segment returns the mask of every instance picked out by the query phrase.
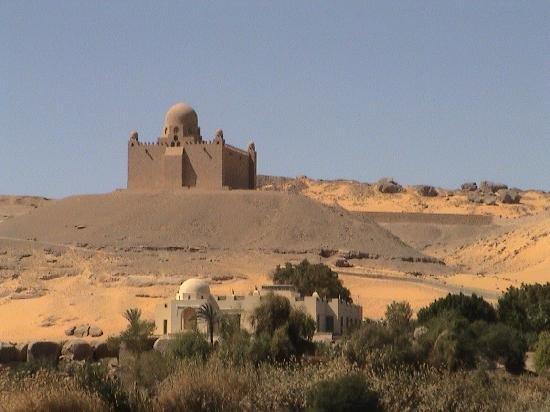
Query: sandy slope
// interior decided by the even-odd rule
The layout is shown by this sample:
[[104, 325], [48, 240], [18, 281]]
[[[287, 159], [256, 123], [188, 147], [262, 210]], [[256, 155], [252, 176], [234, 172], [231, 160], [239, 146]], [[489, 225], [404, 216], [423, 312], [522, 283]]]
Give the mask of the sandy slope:
[[[323, 182], [298, 179], [285, 184], [291, 193], [303, 193], [307, 197], [276, 193], [225, 192], [223, 197], [203, 192], [182, 192], [178, 194], [136, 194], [121, 192], [106, 195], [82, 196], [53, 201], [22, 197], [0, 197], [0, 246], [0, 340], [22, 341], [39, 338], [64, 339], [63, 330], [69, 326], [85, 322], [98, 325], [109, 335], [124, 327], [123, 311], [130, 307], [141, 307], [146, 317], [152, 317], [154, 305], [175, 293], [178, 284], [186, 278], [199, 275], [212, 280], [211, 287], [214, 294], [249, 293], [257, 286], [269, 281], [270, 273], [277, 264], [304, 259], [334, 265], [336, 257], [322, 258], [317, 254], [321, 247], [362, 250], [381, 254], [382, 258], [353, 260], [354, 268], [346, 269], [341, 278], [368, 317], [380, 318], [391, 300], [408, 300], [415, 310], [448, 293], [461, 290], [479, 293], [492, 300], [509, 285], [550, 281], [550, 228], [549, 195], [537, 192], [525, 192], [521, 205], [471, 206], [462, 194], [421, 199], [411, 187], [403, 194], [383, 195], [366, 185], [345, 181]], [[339, 206], [355, 211], [421, 212], [462, 214], [483, 213], [493, 216], [493, 221], [480, 224], [475, 220], [418, 219], [413, 215], [398, 219], [373, 222], [371, 217], [348, 213]], [[446, 261], [447, 266], [423, 263], [408, 263], [391, 257], [421, 255], [414, 249]], [[325, 208], [311, 198], [331, 206]]]
[[505, 205], [498, 203], [493, 206], [475, 204], [468, 201], [467, 194], [457, 190], [437, 189], [441, 196], [434, 197], [424, 197], [419, 195], [414, 187], [405, 187], [405, 192], [394, 194], [383, 194], [377, 190], [376, 185], [347, 180], [316, 180], [305, 177], [299, 177], [294, 179], [281, 178], [272, 182], [266, 182], [262, 190], [279, 190], [302, 194], [326, 204], [336, 203], [348, 210], [359, 211], [386, 212], [411, 212], [465, 214], [479, 214], [510, 218], [537, 214], [545, 210], [550, 210], [550, 195], [537, 191], [528, 191], [522, 192], [522, 202], [517, 205]]

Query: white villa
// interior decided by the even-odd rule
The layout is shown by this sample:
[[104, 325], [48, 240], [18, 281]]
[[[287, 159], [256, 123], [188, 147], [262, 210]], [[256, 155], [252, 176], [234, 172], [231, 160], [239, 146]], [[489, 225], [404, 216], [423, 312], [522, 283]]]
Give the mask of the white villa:
[[287, 297], [293, 307], [302, 309], [316, 321], [316, 334], [337, 336], [343, 334], [348, 328], [362, 321], [362, 307], [359, 305], [347, 303], [339, 299], [322, 299], [316, 292], [311, 296], [301, 296], [291, 285], [265, 285], [247, 295], [233, 295], [215, 296], [211, 294], [208, 283], [204, 280], [197, 278], [191, 278], [182, 283], [175, 298], [162, 304], [157, 305], [155, 311], [155, 334], [160, 335], [170, 335], [197, 328], [206, 333], [206, 324], [196, 317], [196, 312], [204, 303], [209, 303], [219, 312], [237, 317], [242, 328], [252, 331], [250, 316], [256, 307], [260, 305], [262, 298], [271, 293]]

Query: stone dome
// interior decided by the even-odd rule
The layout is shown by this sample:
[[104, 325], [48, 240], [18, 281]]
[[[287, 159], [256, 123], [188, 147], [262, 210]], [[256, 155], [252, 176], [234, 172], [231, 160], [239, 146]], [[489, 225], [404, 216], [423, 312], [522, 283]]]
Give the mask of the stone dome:
[[197, 114], [193, 108], [189, 105], [185, 103], [180, 102], [170, 107], [165, 116], [165, 128], [179, 127], [182, 130], [194, 130], [198, 128], [198, 118]]
[[196, 278], [192, 278], [187, 280], [182, 283], [179, 289], [178, 294], [179, 299], [183, 299], [184, 295], [196, 299], [200, 299], [207, 298], [210, 294], [210, 289], [208, 283], [202, 279]]

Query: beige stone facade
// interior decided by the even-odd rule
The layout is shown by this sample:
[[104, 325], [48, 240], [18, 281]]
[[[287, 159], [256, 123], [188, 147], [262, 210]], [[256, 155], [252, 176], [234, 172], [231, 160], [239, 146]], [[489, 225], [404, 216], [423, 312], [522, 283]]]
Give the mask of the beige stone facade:
[[186, 103], [178, 103], [170, 108], [166, 114], [162, 135], [153, 143], [146, 143], [139, 140], [137, 132], [131, 132], [128, 144], [128, 190], [168, 190], [182, 188], [197, 188], [210, 190], [229, 189], [256, 189], [256, 169], [257, 157], [254, 143], [250, 143], [245, 151], [225, 143], [223, 131], [218, 129], [212, 141], [202, 140], [196, 112]]
[[206, 324], [195, 316], [198, 309], [205, 303], [209, 303], [220, 313], [236, 316], [240, 321], [240, 327], [252, 332], [250, 317], [256, 307], [260, 305], [264, 297], [271, 293], [287, 297], [293, 307], [302, 309], [316, 321], [316, 335], [326, 335], [337, 336], [362, 321], [362, 309], [360, 305], [346, 303], [338, 299], [322, 299], [315, 293], [311, 296], [301, 296], [292, 286], [280, 285], [264, 285], [260, 290], [256, 290], [247, 295], [231, 295], [215, 296], [211, 294], [208, 284], [202, 279], [190, 279], [182, 283], [174, 299], [156, 306], [155, 313], [155, 334], [160, 335], [172, 335], [196, 328], [206, 333]]

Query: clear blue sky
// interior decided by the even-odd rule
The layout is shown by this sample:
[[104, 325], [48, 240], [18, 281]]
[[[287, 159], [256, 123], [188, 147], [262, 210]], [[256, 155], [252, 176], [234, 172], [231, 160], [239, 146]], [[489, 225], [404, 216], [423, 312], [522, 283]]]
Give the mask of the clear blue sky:
[[105, 192], [125, 186], [128, 132], [138, 130], [141, 140], [152, 141], [160, 134], [165, 110], [176, 101], [187, 101], [197, 110], [203, 138], [211, 138], [216, 128], [222, 127], [227, 141], [242, 148], [253, 139], [259, 153], [259, 173], [290, 176], [305, 175], [318, 178], [349, 178], [370, 182], [389, 175], [406, 184], [428, 183], [451, 188], [470, 180], [490, 179], [516, 186], [550, 190], [550, 1], [287, 1], [154, 2], [126, 1], [32, 1], [0, 0], [0, 193], [45, 195], [55, 197], [81, 193]]

